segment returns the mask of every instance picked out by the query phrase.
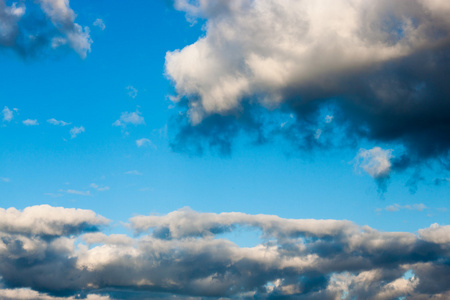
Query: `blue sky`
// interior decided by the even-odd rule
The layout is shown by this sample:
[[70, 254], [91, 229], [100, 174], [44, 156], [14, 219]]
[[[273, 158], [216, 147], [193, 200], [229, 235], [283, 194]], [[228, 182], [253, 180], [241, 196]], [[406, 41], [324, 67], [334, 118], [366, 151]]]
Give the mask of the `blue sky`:
[[[441, 79], [450, 66], [441, 53], [447, 51], [450, 26], [439, 13], [449, 7], [437, 1], [416, 1], [411, 10], [382, 1], [371, 12], [372, 30], [359, 21], [337, 22], [349, 12], [348, 1], [339, 1], [331, 11], [326, 1], [319, 1], [315, 11], [284, 0], [271, 14], [263, 14], [272, 4], [265, 0], [243, 1], [132, 0], [126, 3], [115, 1], [26, 1], [17, 3], [0, 0], [1, 66], [0, 87], [0, 191], [1, 207], [21, 210], [41, 205], [89, 210], [110, 220], [112, 224], [100, 230], [108, 234], [122, 233], [134, 237], [129, 218], [143, 215], [166, 215], [187, 207], [198, 213], [238, 212], [253, 215], [274, 215], [284, 219], [323, 219], [346, 220], [384, 232], [418, 235], [418, 230], [449, 225], [448, 137], [448, 79]], [[65, 295], [57, 289], [15, 281], [0, 271], [5, 279], [0, 288], [29, 288], [40, 295], [71, 297], [80, 291], [76, 288]], [[130, 294], [109, 293], [111, 285], [91, 292], [102, 297], [134, 298], [139, 289], [127, 288]], [[439, 67], [415, 68], [425, 57], [445, 61]], [[172, 295], [206, 296], [207, 292], [181, 289]], [[28, 24], [33, 24], [35, 37], [45, 37], [43, 45], [34, 44]], [[247, 238], [228, 237], [241, 246], [254, 245]], [[417, 42], [420, 37], [439, 28], [443, 36], [429, 36]], [[286, 284], [282, 293], [303, 294]], [[86, 231], [80, 227], [68, 236], [74, 237]], [[409, 21], [415, 14], [418, 19], [416, 28]], [[90, 294], [90, 288], [82, 287], [83, 295]], [[354, 10], [370, 11], [362, 4]], [[334, 32], [342, 39], [330, 37], [327, 32]], [[309, 18], [301, 19], [303, 9]], [[257, 134], [265, 136], [256, 143]], [[356, 35], [347, 40], [347, 33]]]

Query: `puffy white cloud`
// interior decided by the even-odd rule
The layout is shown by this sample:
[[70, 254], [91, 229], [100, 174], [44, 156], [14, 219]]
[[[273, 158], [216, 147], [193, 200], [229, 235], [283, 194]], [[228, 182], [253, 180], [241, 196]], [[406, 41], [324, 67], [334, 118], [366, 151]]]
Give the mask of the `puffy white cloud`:
[[145, 124], [144, 118], [141, 116], [141, 112], [137, 111], [135, 112], [123, 112], [120, 117], [119, 120], [117, 120], [111, 125], [116, 126], [120, 126], [124, 127], [128, 124], [139, 125]]
[[442, 244], [449, 244], [450, 247], [450, 225], [444, 226], [440, 226], [439, 224], [435, 223], [436, 224], [432, 224], [429, 228], [419, 230], [418, 232], [421, 238], [428, 241], [435, 243]]
[[35, 119], [27, 119], [21, 122], [23, 123], [23, 124], [27, 126], [35, 126], [39, 125], [38, 121]]
[[8, 122], [10, 122], [12, 120], [14, 116], [13, 115], [13, 111], [11, 110], [6, 106], [5, 106], [2, 111], [3, 119], [3, 121]]
[[106, 225], [108, 220], [94, 213], [93, 211], [80, 209], [72, 209], [60, 207], [52, 207], [48, 205], [41, 205], [28, 207], [21, 211], [14, 208], [10, 208], [6, 209], [0, 208], [0, 231], [4, 232], [37, 235], [52, 235], [57, 236], [69, 234], [75, 234], [92, 227], [96, 227]]
[[369, 150], [364, 149], [360, 149], [360, 150], [355, 159], [355, 166], [361, 168], [371, 176], [376, 179], [379, 178], [383, 178], [389, 176], [391, 169], [391, 159], [393, 158], [392, 153], [392, 149], [385, 150], [379, 147], [375, 147]]
[[85, 128], [83, 126], [79, 126], [79, 127], [76, 126], [74, 127], [70, 130], [71, 137], [72, 139], [75, 138], [81, 133], [85, 132]]
[[54, 118], [50, 118], [52, 119], [48, 119], [47, 122], [53, 125], [60, 126], [66, 126], [72, 124], [61, 120], [57, 120]]

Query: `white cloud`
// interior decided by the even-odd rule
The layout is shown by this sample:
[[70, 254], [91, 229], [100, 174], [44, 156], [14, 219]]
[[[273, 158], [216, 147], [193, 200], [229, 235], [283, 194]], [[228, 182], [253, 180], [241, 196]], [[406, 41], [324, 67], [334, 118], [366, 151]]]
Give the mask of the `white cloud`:
[[148, 146], [152, 146], [153, 144], [150, 139], [145, 138], [141, 138], [141, 139], [136, 140], [136, 145], [139, 147]]
[[136, 88], [130, 85], [131, 86], [127, 86], [126, 89], [128, 90], [128, 94], [132, 99], [133, 97], [133, 99], [137, 97], [138, 91]]
[[83, 196], [91, 196], [90, 191], [81, 191], [70, 189], [66, 190], [65, 192], [69, 194], [73, 194]]
[[80, 134], [80, 133], [85, 132], [85, 128], [83, 126], [77, 127], [76, 126], [74, 127], [70, 130], [71, 137], [72, 139], [78, 137], [76, 136]]
[[2, 111], [3, 119], [3, 121], [8, 122], [10, 122], [13, 118], [13, 111], [11, 110], [6, 106], [5, 106]]
[[0, 181], [8, 183], [9, 181], [10, 183], [10, 178], [2, 177], [0, 177]]
[[47, 122], [53, 125], [60, 126], [66, 126], [71, 124], [72, 123], [68, 123], [61, 120], [57, 120], [54, 118], [50, 118], [52, 119], [48, 119]]
[[385, 210], [388, 211], [393, 212], [401, 210], [411, 210], [422, 211], [428, 208], [427, 207], [427, 206], [421, 203], [420, 204], [404, 205], [395, 204], [391, 205], [385, 207]]
[[102, 19], [98, 18], [94, 21], [93, 25], [100, 28], [101, 30], [105, 30], [106, 27], [104, 21]]
[[418, 232], [421, 238], [427, 241], [440, 244], [449, 244], [450, 242], [450, 225], [444, 226], [442, 226], [436, 223], [434, 223], [428, 228], [418, 230]]
[[376, 179], [379, 178], [384, 178], [390, 175], [391, 167], [392, 149], [385, 150], [379, 147], [375, 147], [369, 150], [361, 149], [355, 158], [355, 167], [361, 168], [371, 176]]
[[130, 175], [143, 175], [143, 173], [142, 173], [137, 170], [130, 170], [132, 171], [128, 171], [123, 174]]
[[120, 126], [124, 127], [128, 124], [138, 125], [145, 124], [144, 118], [141, 116], [141, 112], [137, 111], [135, 112], [130, 112], [132, 113], [127, 112], [123, 112], [120, 117], [120, 119], [115, 121], [112, 125], [115, 126]]
[[98, 184], [94, 183], [93, 183], [89, 186], [92, 188], [97, 190], [98, 191], [107, 191], [111, 188], [108, 186], [99, 186]]
[[27, 119], [21, 122], [23, 123], [23, 124], [27, 126], [35, 126], [39, 125], [38, 121], [35, 119]]

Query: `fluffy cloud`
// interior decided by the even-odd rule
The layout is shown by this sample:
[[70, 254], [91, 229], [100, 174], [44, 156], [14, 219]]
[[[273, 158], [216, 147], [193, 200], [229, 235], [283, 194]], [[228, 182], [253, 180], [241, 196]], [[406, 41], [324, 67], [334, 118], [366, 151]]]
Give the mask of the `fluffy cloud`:
[[71, 124], [72, 123], [68, 123], [61, 120], [57, 120], [54, 118], [50, 118], [52, 119], [48, 119], [47, 122], [53, 125], [60, 126], [66, 126]]
[[20, 4], [12, 3], [9, 7], [4, 0], [0, 0], [0, 28], [2, 32], [0, 36], [0, 46], [12, 49], [21, 56], [26, 57], [34, 56], [40, 53], [48, 51], [52, 48], [57, 48], [66, 44], [84, 58], [90, 50], [92, 41], [89, 34], [89, 28], [81, 26], [75, 22], [76, 15], [73, 10], [69, 7], [69, 1], [63, 0], [40, 0], [33, 3], [32, 1], [20, 1]]
[[[419, 234], [380, 232], [366, 226], [361, 227], [349, 221], [284, 219], [276, 216], [238, 213], [199, 213], [186, 208], [163, 216], [135, 216], [130, 221], [130, 227], [137, 231], [134, 237], [118, 234], [109, 235], [99, 232], [91, 232], [108, 221], [91, 211], [40, 206], [19, 211], [12, 208], [0, 211], [0, 296], [9, 299], [75, 299], [88, 295], [93, 299], [128, 299], [210, 297], [253, 298], [294, 297], [298, 299], [392, 299], [402, 297], [410, 299], [445, 299], [450, 293], [448, 285], [450, 250], [447, 226], [433, 225], [428, 229], [419, 230]], [[243, 228], [262, 232], [260, 245], [252, 247], [241, 247], [228, 240], [221, 238], [219, 234]]]
[[39, 125], [38, 121], [35, 119], [27, 119], [21, 122], [23, 123], [23, 124], [27, 126], [35, 126]]
[[136, 140], [136, 144], [138, 147], [149, 146], [153, 145], [153, 144], [150, 139], [145, 138], [140, 139]]
[[115, 121], [112, 125], [115, 126], [119, 126], [124, 127], [128, 124], [138, 125], [145, 124], [144, 118], [142, 117], [140, 111], [135, 111], [137, 112], [130, 112], [132, 113], [127, 112], [123, 112], [120, 117], [120, 119]]
[[93, 24], [93, 25], [98, 27], [102, 30], [104, 30], [106, 27], [103, 20], [98, 18], [98, 19], [95, 20]]
[[13, 118], [13, 111], [9, 109], [9, 108], [5, 106], [2, 111], [3, 119], [4, 122], [10, 122]]
[[[195, 150], [201, 139], [214, 146], [226, 151], [234, 137], [243, 130], [255, 135], [257, 141], [263, 141], [275, 134], [282, 134], [299, 147], [328, 146], [334, 128], [339, 127], [345, 134], [344, 143], [356, 137], [375, 142], [403, 144], [406, 152], [401, 162], [405, 165], [419, 163], [424, 159], [447, 155], [450, 145], [448, 138], [450, 131], [450, 80], [448, 76], [450, 65], [447, 54], [450, 49], [450, 23], [446, 16], [450, 9], [445, 1], [406, 0], [392, 1], [332, 0], [306, 1], [284, 0], [275, 2], [267, 0], [203, 1], [174, 0], [175, 7], [185, 12], [190, 20], [205, 19], [205, 34], [193, 44], [166, 54], [166, 74], [173, 82], [178, 95], [172, 98], [188, 112], [179, 118], [183, 125], [174, 142], [174, 147], [187, 148], [190, 142]], [[322, 128], [320, 122], [330, 108], [334, 110], [332, 123]], [[293, 114], [292, 120], [280, 129], [269, 125], [284, 123], [279, 116]]]
[[70, 131], [70, 134], [72, 139], [75, 138], [81, 133], [85, 132], [85, 128], [82, 126], [78, 127], [77, 126], [73, 127]]

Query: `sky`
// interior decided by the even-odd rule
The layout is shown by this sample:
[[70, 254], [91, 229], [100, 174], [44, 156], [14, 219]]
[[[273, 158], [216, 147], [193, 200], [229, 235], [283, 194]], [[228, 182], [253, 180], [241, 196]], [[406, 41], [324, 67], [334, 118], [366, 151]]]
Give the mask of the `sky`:
[[284, 0], [132, 0], [128, 1], [0, 0], [0, 171], [0, 299], [9, 299], [207, 299], [448, 299], [450, 274], [450, 138], [450, 37], [449, 4], [442, 0], [328, 0], [306, 1]]

